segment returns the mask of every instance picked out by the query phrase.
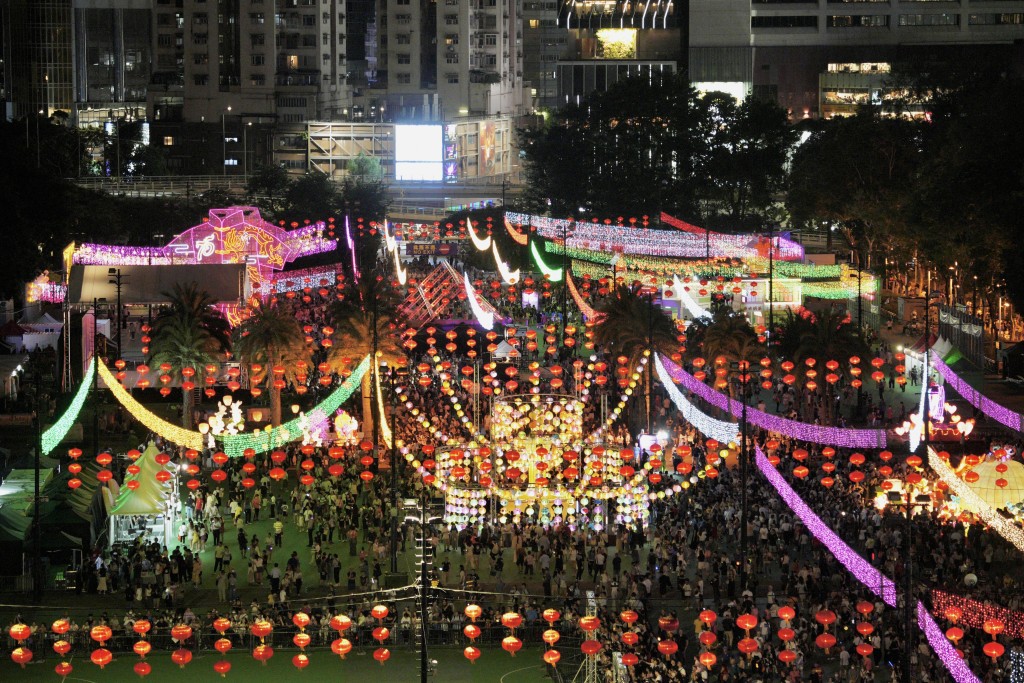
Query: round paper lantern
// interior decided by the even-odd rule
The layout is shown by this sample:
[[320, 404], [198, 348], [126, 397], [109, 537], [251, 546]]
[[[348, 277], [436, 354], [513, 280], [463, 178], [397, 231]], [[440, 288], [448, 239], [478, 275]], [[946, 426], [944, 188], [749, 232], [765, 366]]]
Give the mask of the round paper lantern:
[[338, 638], [332, 642], [331, 649], [333, 653], [337, 655], [342, 659], [351, 651], [353, 646], [349, 640], [344, 638]]
[[637, 655], [633, 653], [626, 653], [621, 656], [621, 662], [624, 666], [631, 667], [636, 665], [640, 661]]
[[62, 662], [57, 665], [54, 668], [55, 673], [59, 676], [63, 678], [67, 677], [72, 673], [73, 669], [72, 665], [67, 662]]
[[377, 641], [382, 643], [389, 638], [390, 634], [389, 628], [384, 627], [375, 627], [372, 632], [372, 637]]
[[382, 605], [375, 605], [371, 610], [371, 614], [375, 619], [379, 620], [383, 620], [388, 616], [389, 610], [386, 606]]
[[637, 621], [639, 617], [638, 613], [632, 610], [625, 610], [620, 613], [619, 617], [622, 622], [628, 625], [632, 625]]
[[717, 658], [715, 654], [711, 652], [702, 652], [698, 658], [700, 662], [704, 666], [709, 669], [713, 667], [717, 663]]
[[737, 617], [736, 621], [736, 625], [746, 631], [748, 631], [756, 627], [758, 620], [753, 614], [744, 614]]
[[779, 652], [778, 655], [779, 660], [787, 664], [792, 664], [797, 657], [796, 651], [785, 649]]
[[182, 668], [192, 661], [193, 656], [191, 651], [183, 648], [179, 648], [172, 653], [172, 661], [177, 664]]
[[133, 667], [134, 672], [141, 677], [145, 677], [151, 673], [152, 669], [151, 665], [147, 662], [140, 662], [142, 661], [136, 663]]
[[556, 666], [560, 660], [561, 656], [557, 650], [549, 650], [544, 652], [542, 658], [544, 662], [552, 666]]
[[214, 671], [219, 674], [224, 678], [231, 668], [231, 663], [225, 660], [221, 660], [213, 664]]
[[214, 642], [214, 649], [220, 653], [225, 654], [233, 648], [232, 644], [230, 640], [226, 638], [221, 638]]
[[373, 654], [373, 658], [382, 665], [390, 658], [390, 651], [385, 648], [377, 648]]
[[103, 643], [112, 637], [112, 632], [109, 626], [103, 625], [99, 625], [93, 627], [90, 631], [90, 637], [97, 642]]
[[71, 644], [64, 640], [59, 640], [54, 642], [52, 647], [56, 653], [63, 656], [69, 652], [71, 648]]
[[705, 647], [710, 647], [717, 641], [717, 637], [714, 632], [710, 631], [702, 631], [699, 636], [698, 639], [701, 645]]
[[172, 627], [171, 632], [172, 639], [180, 642], [186, 640], [192, 636], [192, 628], [189, 626], [184, 624], [180, 624]]
[[311, 636], [307, 633], [303, 632], [298, 632], [293, 637], [293, 643], [302, 650], [303, 650], [310, 644], [311, 640]]
[[514, 657], [517, 652], [522, 648], [522, 642], [514, 636], [507, 636], [502, 641], [501, 645], [504, 650]]
[[543, 619], [549, 623], [549, 624], [553, 624], [560, 619], [561, 615], [557, 609], [549, 608], [544, 610], [542, 614]]
[[11, 660], [23, 668], [32, 660], [33, 654], [27, 647], [19, 646], [12, 651], [11, 656]]
[[99, 648], [91, 652], [90, 659], [91, 661], [102, 669], [103, 668], [112, 661], [112, 653], [108, 650], [104, 648]]
[[639, 635], [635, 632], [629, 631], [625, 632], [621, 635], [621, 639], [623, 643], [629, 646], [635, 646], [639, 639]]
[[783, 628], [778, 631], [778, 638], [784, 642], [789, 642], [793, 640], [796, 635], [794, 630], [790, 628]]
[[12, 639], [19, 642], [28, 639], [31, 635], [31, 628], [27, 625], [23, 623], [17, 623], [10, 627], [9, 634]]
[[791, 621], [795, 618], [795, 610], [791, 607], [787, 606], [783, 606], [778, 610], [777, 614], [780, 620]]
[[1005, 624], [1002, 620], [995, 618], [989, 618], [984, 621], [983, 626], [983, 630], [994, 638], [1000, 634], [1005, 630]]
[[586, 640], [581, 643], [581, 651], [588, 656], [594, 656], [601, 650], [601, 643], [596, 640]]
[[309, 665], [309, 659], [307, 655], [302, 653], [295, 655], [292, 659], [292, 663], [295, 668], [301, 670], [305, 668]]
[[481, 651], [477, 648], [472, 646], [468, 646], [463, 650], [464, 657], [472, 663], [474, 663], [481, 656]]
[[133, 652], [140, 657], [143, 658], [151, 651], [152, 647], [151, 643], [145, 640], [141, 640], [134, 643], [133, 648]]
[[502, 625], [513, 630], [519, 627], [522, 622], [522, 616], [515, 612], [508, 612], [502, 615], [501, 620]]
[[836, 639], [831, 633], [823, 633], [816, 638], [815, 643], [819, 648], [827, 651], [836, 645]]
[[948, 629], [945, 634], [947, 638], [955, 643], [961, 639], [962, 639], [964, 635], [964, 631], [958, 627], [955, 626]]
[[743, 638], [737, 643], [737, 648], [742, 654], [750, 655], [754, 652], [757, 651], [759, 646], [757, 640], [753, 638]]
[[253, 658], [265, 665], [268, 660], [273, 657], [274, 652], [271, 646], [260, 644], [253, 649]]
[[983, 648], [983, 653], [994, 661], [999, 657], [1003, 655], [1005, 651], [1005, 649], [1003, 645], [995, 641], [990, 641], [985, 644]]
[[590, 633], [596, 630], [600, 627], [600, 620], [595, 616], [585, 616], [580, 618], [579, 622], [579, 626], [584, 632]]
[[864, 657], [870, 657], [874, 650], [873, 646], [867, 643], [862, 643], [855, 648], [858, 654]]
[[675, 654], [678, 650], [678, 644], [673, 640], [668, 639], [659, 641], [657, 648], [662, 655], [667, 657]]
[[815, 617], [816, 621], [826, 627], [834, 623], [837, 618], [836, 614], [830, 610], [821, 610], [816, 613]]
[[330, 627], [340, 633], [348, 629], [352, 626], [352, 621], [347, 615], [336, 615], [330, 619]]

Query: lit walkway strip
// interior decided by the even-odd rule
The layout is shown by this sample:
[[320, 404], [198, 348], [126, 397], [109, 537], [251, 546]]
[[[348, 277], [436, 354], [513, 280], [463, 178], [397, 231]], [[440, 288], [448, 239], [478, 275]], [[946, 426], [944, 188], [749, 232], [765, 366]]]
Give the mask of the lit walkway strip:
[[735, 423], [725, 422], [708, 416], [687, 400], [675, 385], [661, 361], [660, 355], [655, 357], [655, 368], [662, 384], [683, 418], [708, 437], [723, 443], [735, 442], [739, 426]]
[[935, 354], [932, 354], [931, 363], [947, 383], [963, 398], [976, 408], [1005, 426], [1018, 432], [1024, 432], [1024, 422], [1021, 415], [987, 398], [954, 372], [950, 367]]
[[[231, 457], [241, 457], [246, 449], [252, 449], [258, 453], [262, 453], [299, 439], [303, 436], [299, 418], [295, 418], [267, 432], [263, 431], [224, 436], [222, 441], [224, 452]], [[370, 358], [368, 354], [348, 378], [324, 400], [309, 411], [318, 410], [330, 417], [338, 407], [347, 400], [359, 385], [363, 375], [369, 370]]]
[[89, 390], [93, 383], [96, 370], [96, 360], [94, 355], [90, 360], [85, 374], [73, 399], [67, 409], [55, 423], [42, 434], [41, 453], [46, 456], [55, 449], [64, 438], [77, 419], [88, 396]]
[[531, 253], [539, 269], [543, 275], [548, 276], [551, 282], [558, 282], [562, 280], [563, 272], [561, 268], [557, 269], [552, 269], [545, 264], [536, 246], [536, 241], [530, 244]]
[[1002, 537], [1016, 547], [1019, 551], [1024, 552], [1024, 531], [1007, 519], [975, 493], [971, 487], [955, 473], [943, 459], [939, 457], [933, 447], [928, 447], [928, 463], [938, 477], [942, 481], [949, 487], [950, 491], [962, 499], [964, 507], [974, 512]]
[[[749, 423], [770, 431], [808, 442], [851, 448], [885, 448], [888, 442], [885, 429], [853, 429], [813, 425], [776, 416], [748, 406], [746, 412]], [[672, 380], [716, 407], [727, 411], [735, 417], [739, 417], [742, 412], [742, 403], [734, 400], [693, 377], [672, 361], [662, 358], [663, 362], [668, 373]]]
[[99, 374], [106, 386], [132, 417], [137, 420], [151, 431], [172, 442], [184, 447], [199, 450], [204, 448], [203, 435], [197, 431], [188, 430], [164, 420], [147, 409], [128, 392], [110, 371], [104, 363], [98, 363]]
[[477, 320], [484, 329], [489, 330], [493, 330], [495, 316], [482, 308], [477, 298], [477, 295], [469, 279], [469, 275], [463, 272], [464, 288], [472, 310]]

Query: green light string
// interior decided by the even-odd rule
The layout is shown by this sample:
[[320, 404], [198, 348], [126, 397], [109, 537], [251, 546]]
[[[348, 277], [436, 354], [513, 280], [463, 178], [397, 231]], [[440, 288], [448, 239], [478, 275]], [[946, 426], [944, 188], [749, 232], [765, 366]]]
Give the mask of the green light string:
[[88, 367], [80, 385], [72, 401], [62, 416], [48, 429], [43, 433], [42, 438], [41, 450], [42, 454], [47, 455], [59, 445], [75, 422], [88, 396], [89, 390], [93, 382], [96, 370], [96, 363], [95, 356], [90, 358]]
[[[223, 451], [230, 457], [242, 457], [247, 449], [252, 449], [257, 453], [263, 453], [301, 438], [303, 433], [297, 417], [269, 431], [256, 432], [225, 436], [221, 439]], [[319, 410], [329, 416], [347, 400], [359, 385], [363, 375], [369, 370], [370, 360], [369, 354], [363, 360], [336, 390], [310, 410]]]
[[563, 272], [561, 268], [557, 269], [553, 269], [547, 266], [542, 259], [540, 254], [536, 246], [536, 242], [532, 241], [530, 245], [532, 255], [540, 271], [548, 277], [551, 282], [560, 282], [563, 276]]

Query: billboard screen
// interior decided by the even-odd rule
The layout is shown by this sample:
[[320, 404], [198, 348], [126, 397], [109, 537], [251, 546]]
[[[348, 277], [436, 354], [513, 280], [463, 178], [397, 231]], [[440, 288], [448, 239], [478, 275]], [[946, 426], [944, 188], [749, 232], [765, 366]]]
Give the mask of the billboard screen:
[[428, 181], [441, 181], [443, 177], [443, 144], [442, 125], [395, 125], [395, 156], [396, 180]]

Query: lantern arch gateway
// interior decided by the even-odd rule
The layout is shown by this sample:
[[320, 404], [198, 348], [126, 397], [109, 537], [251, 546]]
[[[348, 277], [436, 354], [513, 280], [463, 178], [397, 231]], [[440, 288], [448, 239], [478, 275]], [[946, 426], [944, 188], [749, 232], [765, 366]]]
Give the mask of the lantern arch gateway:
[[163, 247], [137, 247], [88, 243], [70, 246], [66, 254], [67, 266], [72, 268], [76, 265], [126, 266], [213, 265], [244, 265], [252, 293], [265, 298], [273, 293], [273, 272], [283, 270], [286, 264], [304, 256], [332, 251], [337, 248], [338, 240], [328, 237], [326, 223], [316, 222], [301, 226], [293, 223], [290, 231], [262, 219], [258, 207], [246, 206], [230, 206], [211, 209], [202, 222], [182, 232]]

